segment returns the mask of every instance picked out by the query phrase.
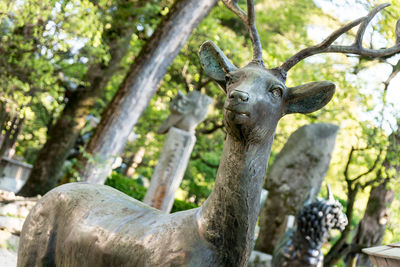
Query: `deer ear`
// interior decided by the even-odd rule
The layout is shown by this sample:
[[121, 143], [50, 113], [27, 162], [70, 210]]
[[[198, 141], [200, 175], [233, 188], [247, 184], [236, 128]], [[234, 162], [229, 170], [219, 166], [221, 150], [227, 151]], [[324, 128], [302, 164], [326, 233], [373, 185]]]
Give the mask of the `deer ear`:
[[207, 41], [202, 44], [200, 48], [199, 55], [200, 61], [205, 72], [208, 76], [216, 81], [222, 88], [226, 94], [226, 84], [225, 75], [230, 72], [237, 69], [237, 67], [233, 65], [220, 49], [211, 41]]
[[331, 82], [327, 81], [322, 81], [320, 82], [313, 82], [302, 85], [295, 87], [288, 88], [288, 93], [286, 97], [286, 114], [297, 113], [310, 113], [320, 109], [328, 103], [331, 99], [335, 91], [335, 84]]

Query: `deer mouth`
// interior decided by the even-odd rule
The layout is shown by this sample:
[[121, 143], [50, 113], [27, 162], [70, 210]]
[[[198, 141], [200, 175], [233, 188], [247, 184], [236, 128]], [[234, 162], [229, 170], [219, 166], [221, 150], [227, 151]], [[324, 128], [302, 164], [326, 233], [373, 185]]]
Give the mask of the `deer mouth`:
[[241, 111], [228, 108], [225, 108], [225, 112], [227, 119], [237, 124], [241, 124], [247, 121], [250, 117], [250, 116], [249, 112], [245, 111]]

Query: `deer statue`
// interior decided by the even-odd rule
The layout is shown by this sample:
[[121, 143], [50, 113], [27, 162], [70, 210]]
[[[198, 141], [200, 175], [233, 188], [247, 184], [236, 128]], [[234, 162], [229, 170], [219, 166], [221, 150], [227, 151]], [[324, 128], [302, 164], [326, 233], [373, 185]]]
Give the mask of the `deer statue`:
[[[349, 53], [372, 57], [386, 57], [400, 51], [400, 46], [398, 42], [391, 48], [379, 50], [364, 49], [361, 45], [363, 35], [368, 22], [383, 6], [376, 7], [369, 15], [356, 20], [335, 31], [320, 44], [300, 51], [277, 68], [267, 69], [263, 64], [261, 43], [254, 23], [255, 17], [253, 0], [247, 0], [247, 13], [238, 7], [237, 0], [223, 0], [226, 6], [234, 12], [245, 24], [249, 31], [253, 48], [253, 60], [243, 68], [236, 68], [216, 45], [209, 41], [201, 46], [199, 54], [204, 71], [219, 84], [227, 95], [223, 112], [227, 135], [212, 193], [201, 207], [171, 214], [164, 214], [110, 187], [95, 184], [73, 183], [60, 186], [47, 193], [32, 210], [26, 220], [22, 230], [18, 258], [18, 266], [216, 266], [246, 266], [253, 245], [254, 231], [259, 210], [260, 196], [275, 131], [279, 119], [287, 113], [308, 113], [318, 110], [329, 102], [334, 93], [335, 84], [326, 81], [310, 83], [290, 88], [285, 85], [286, 73], [299, 61], [314, 54], [330, 52]], [[337, 38], [361, 22], [354, 45], [348, 46], [331, 45]]]
[[342, 211], [343, 208], [339, 201], [335, 200], [329, 185], [327, 185], [328, 191], [328, 197], [326, 200], [320, 199], [314, 202], [306, 203], [297, 216], [297, 226], [287, 231], [276, 248], [273, 254], [272, 267], [323, 267], [323, 255], [321, 249], [324, 242], [326, 242], [330, 230], [335, 229], [342, 231], [348, 223], [346, 215]]

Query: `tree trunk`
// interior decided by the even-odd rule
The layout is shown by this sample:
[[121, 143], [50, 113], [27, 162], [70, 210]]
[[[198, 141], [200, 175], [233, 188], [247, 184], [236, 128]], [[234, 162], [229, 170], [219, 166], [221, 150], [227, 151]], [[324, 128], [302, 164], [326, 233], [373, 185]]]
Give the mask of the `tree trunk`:
[[127, 164], [127, 167], [124, 173], [125, 176], [131, 177], [135, 172], [137, 167], [139, 166], [143, 159], [143, 157], [145, 153], [145, 147], [141, 146], [138, 150], [129, 160]]
[[[390, 205], [394, 199], [395, 192], [389, 189], [386, 182], [384, 182], [375, 187], [372, 188], [364, 216], [357, 228], [356, 234], [352, 243], [368, 247], [376, 246], [380, 245], [383, 239], [386, 224], [389, 217], [389, 209]], [[366, 266], [372, 266], [368, 256], [364, 254], [358, 254], [357, 265]]]
[[268, 197], [260, 213], [259, 221], [260, 229], [259, 235], [257, 240], [256, 249], [265, 253], [272, 254], [277, 244], [284, 235], [286, 230], [287, 220], [289, 215], [296, 216], [302, 207], [312, 191], [311, 199], [315, 198], [319, 191], [322, 182], [326, 176], [339, 127], [333, 124], [319, 123], [304, 126], [295, 131], [290, 137], [284, 147], [277, 156], [269, 171], [264, 188], [268, 190]]
[[[7, 154], [8, 150], [14, 146], [17, 141], [17, 140], [22, 128], [24, 120], [23, 118], [19, 118], [19, 115], [16, 115], [13, 120], [10, 128], [7, 132], [3, 141], [0, 148], [0, 159], [1, 159]], [[0, 178], [1, 176], [2, 178], [5, 165], [0, 165]]]
[[[88, 86], [82, 86], [71, 95], [62, 113], [50, 131], [46, 142], [35, 161], [35, 162], [27, 182], [17, 194], [24, 196], [33, 196], [39, 194], [44, 194], [51, 189], [58, 185], [62, 166], [86, 122], [86, 118], [92, 108], [103, 92], [108, 82], [116, 72], [122, 59], [127, 52], [132, 34], [134, 25], [130, 23], [129, 27], [118, 21], [122, 19], [116, 16], [112, 27], [103, 34], [103, 38], [108, 42], [111, 59], [108, 63], [104, 62], [93, 64], [88, 70], [86, 74], [86, 79]], [[115, 32], [119, 32], [118, 36]]]
[[3, 141], [0, 147], [0, 160], [4, 156], [8, 149], [16, 142], [18, 135], [20, 131], [20, 127], [22, 127], [23, 119], [21, 119], [16, 115], [15, 115], [11, 122], [10, 128], [6, 130]]
[[[337, 263], [339, 259], [347, 255], [347, 266], [354, 266], [355, 262], [354, 258], [355, 254], [359, 253], [362, 247], [369, 246], [370, 241], [372, 246], [375, 241], [378, 246], [383, 237], [385, 226], [383, 223], [387, 220], [387, 208], [393, 200], [394, 194], [391, 190], [385, 187], [390, 180], [398, 178], [400, 171], [399, 155], [400, 143], [400, 127], [390, 135], [388, 139], [389, 143], [384, 160], [382, 164], [383, 169], [379, 170], [375, 178], [368, 182], [381, 182], [378, 186], [372, 188], [366, 210], [363, 219], [358, 226], [356, 234], [351, 245], [347, 244], [351, 230], [351, 226], [353, 211], [357, 193], [360, 188], [365, 188], [368, 183], [362, 186], [359, 182], [355, 182], [351, 180], [347, 180], [348, 193], [347, 207], [346, 214], [349, 222], [345, 229], [338, 240], [329, 251], [324, 260], [324, 266], [332, 266]], [[360, 259], [367, 257], [363, 255]], [[366, 242], [364, 245], [362, 242]]]
[[[400, 149], [400, 127], [388, 137], [389, 145], [386, 157], [382, 164], [384, 168], [378, 172], [376, 180], [384, 181], [371, 189], [370, 195], [364, 216], [358, 225], [356, 233], [351, 244], [366, 247], [379, 246], [383, 240], [386, 224], [389, 218], [389, 208], [395, 196], [395, 192], [388, 187], [388, 181], [399, 178], [400, 168], [400, 163], [399, 159]], [[372, 266], [368, 256], [361, 253], [359, 254], [353, 253], [349, 255], [348, 261], [352, 263], [356, 257], [357, 259], [357, 266]], [[382, 171], [385, 172], [383, 177]]]
[[[5, 124], [7, 120], [8, 112], [7, 113], [5, 103], [1, 102], [0, 103], [0, 137], [2, 134], [2, 132], [4, 128]], [[2, 142], [0, 140], [0, 146]]]
[[102, 120], [97, 127], [86, 149], [86, 153], [91, 154], [94, 160], [88, 161], [84, 156], [80, 157], [81, 161], [77, 166], [79, 166], [82, 179], [89, 182], [102, 184], [110, 173], [112, 164], [115, 157], [121, 154], [130, 133], [148, 104], [155, 92], [168, 67], [171, 63], [182, 47], [192, 31], [218, 0], [178, 0], [174, 5], [170, 12], [157, 28], [150, 39], [142, 49], [119, 88], [111, 103], [107, 107], [102, 116]]

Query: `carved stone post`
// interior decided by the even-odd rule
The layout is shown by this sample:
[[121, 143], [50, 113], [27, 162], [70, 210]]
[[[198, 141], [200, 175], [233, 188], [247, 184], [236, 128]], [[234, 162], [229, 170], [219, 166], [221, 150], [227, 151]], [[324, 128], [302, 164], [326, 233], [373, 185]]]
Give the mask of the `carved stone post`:
[[268, 190], [268, 197], [261, 211], [259, 220], [260, 230], [256, 246], [256, 250], [271, 254], [286, 230], [289, 216], [291, 215], [295, 216], [303, 206], [305, 201], [309, 198], [309, 194], [315, 194], [310, 198], [313, 199], [318, 194], [321, 184], [324, 179], [328, 169], [337, 134], [339, 127], [333, 124], [321, 123], [305, 125], [295, 131], [289, 138], [287, 142], [276, 158], [268, 174], [264, 188]]
[[192, 91], [186, 96], [180, 92], [171, 102], [170, 107], [171, 114], [167, 119], [160, 127], [157, 132], [162, 134], [168, 131], [168, 135], [163, 148], [161, 156], [152, 176], [150, 185], [144, 198], [144, 202], [164, 212], [169, 213], [173, 205], [175, 193], [181, 182], [189, 160], [196, 138], [194, 134], [194, 130], [197, 124], [204, 120], [207, 114], [208, 107], [212, 102], [212, 98], [202, 94], [197, 91]]

